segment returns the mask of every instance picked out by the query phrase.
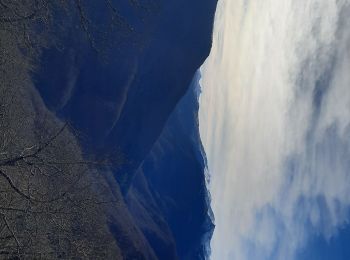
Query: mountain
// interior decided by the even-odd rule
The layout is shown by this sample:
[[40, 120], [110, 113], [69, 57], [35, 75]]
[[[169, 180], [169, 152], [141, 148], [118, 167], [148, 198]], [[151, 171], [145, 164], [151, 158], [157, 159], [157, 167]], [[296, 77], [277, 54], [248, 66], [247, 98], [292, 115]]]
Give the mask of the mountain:
[[106, 222], [124, 259], [204, 259], [213, 225], [208, 215], [209, 207], [204, 173], [205, 161], [198, 131], [198, 103], [196, 89], [198, 79], [195, 74], [210, 52], [212, 31], [216, 0], [147, 0], [139, 1], [119, 0], [112, 1], [113, 8], [105, 1], [89, 1], [77, 6], [77, 14], [66, 15], [65, 11], [55, 10], [51, 31], [54, 44], [49, 44], [41, 50], [39, 64], [31, 73], [33, 85], [29, 91], [35, 92], [36, 98], [30, 100], [34, 105], [40, 100], [43, 110], [47, 111], [60, 121], [68, 122], [79, 135], [76, 137], [83, 153], [92, 158], [122, 157], [122, 163], [116, 167], [98, 167], [107, 188], [103, 195], [116, 202], [104, 210]]
[[[198, 111], [199, 105], [198, 103], [199, 73], [194, 78], [190, 88], [178, 104], [176, 108], [169, 118], [159, 138], [144, 161], [137, 174], [136, 180], [129, 194], [135, 191], [142, 194], [142, 182], [137, 180], [142, 178], [146, 180], [154, 199], [158, 204], [158, 215], [162, 216], [168, 225], [176, 243], [177, 252], [180, 259], [204, 259], [208, 252], [208, 245], [213, 229], [213, 225], [210, 215], [210, 209], [208, 192], [206, 188], [205, 171], [206, 164], [198, 129]], [[157, 240], [152, 241], [152, 233], [151, 236], [146, 236], [151, 243], [157, 244]], [[134, 202], [128, 198], [128, 204], [133, 206]], [[132, 210], [133, 217], [137, 218], [138, 212], [134, 215]], [[161, 259], [170, 259], [165, 257]]]

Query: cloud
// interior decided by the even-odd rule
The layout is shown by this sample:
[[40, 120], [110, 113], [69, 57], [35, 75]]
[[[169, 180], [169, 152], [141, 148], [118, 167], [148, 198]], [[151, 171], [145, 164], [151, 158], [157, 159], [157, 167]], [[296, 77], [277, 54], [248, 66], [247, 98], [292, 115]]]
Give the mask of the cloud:
[[201, 69], [202, 94], [200, 98], [200, 133], [207, 154], [209, 171], [211, 175], [209, 187], [212, 195], [212, 205], [215, 216], [216, 227], [211, 244], [213, 259], [293, 259], [312, 234], [322, 234], [327, 240], [336, 233], [338, 228], [348, 222], [350, 201], [350, 94], [350, 27], [350, 0], [296, 0], [236, 1], [224, 0], [219, 2], [216, 18], [211, 55]]

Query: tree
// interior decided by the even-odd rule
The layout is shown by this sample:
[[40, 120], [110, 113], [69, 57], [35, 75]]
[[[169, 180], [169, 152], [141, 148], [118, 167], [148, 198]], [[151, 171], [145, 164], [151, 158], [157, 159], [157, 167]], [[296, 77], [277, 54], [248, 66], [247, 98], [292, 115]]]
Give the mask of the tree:
[[[66, 124], [61, 122], [47, 110], [35, 89], [31, 75], [39, 63], [41, 50], [51, 45], [60, 45], [51, 32], [57, 27], [66, 27], [65, 19], [76, 21], [91, 47], [97, 52], [101, 52], [102, 41], [108, 40], [108, 34], [114, 31], [126, 36], [133, 32], [133, 28], [122, 16], [110, 0], [102, 0], [108, 13], [104, 27], [97, 26], [90, 12], [86, 1], [80, 0], [0, 0], [0, 174], [0, 258], [42, 258], [46, 259], [69, 258], [117, 259], [121, 254], [120, 249], [108, 229], [105, 211], [119, 202], [110, 193], [107, 181], [101, 173], [104, 169], [118, 166], [121, 162], [120, 157], [115, 155], [97, 159], [83, 154], [75, 131]], [[137, 0], [130, 0], [130, 5], [139, 10], [146, 10], [152, 5], [146, 6]], [[143, 1], [147, 3], [154, 0]]]
[[[26, 119], [25, 110], [21, 110], [16, 97], [10, 98], [3, 93], [0, 105], [1, 116], [0, 125], [1, 132], [0, 143], [0, 254], [8, 257], [53, 259], [60, 258], [84, 258], [93, 257], [99, 259], [114, 257], [118, 255], [118, 250], [108, 230], [107, 221], [102, 213], [107, 205], [112, 206], [114, 202], [105, 196], [108, 187], [96, 167], [109, 167], [117, 163], [106, 160], [86, 160], [81, 153], [75, 138], [67, 124], [62, 125], [56, 122], [52, 122], [48, 116], [38, 122], [32, 118]], [[32, 128], [35, 123], [35, 132], [28, 136], [28, 132]], [[2, 100], [12, 100], [11, 105]], [[52, 130], [59, 124], [59, 129]]]
[[[12, 39], [14, 44], [20, 47], [25, 55], [33, 59], [38, 57], [42, 48], [52, 43], [53, 35], [52, 28], [67, 27], [66, 19], [74, 23], [77, 21], [82, 31], [93, 49], [98, 52], [102, 51], [100, 47], [110, 40], [112, 34], [119, 34], [120, 37], [127, 37], [134, 32], [134, 28], [129, 22], [119, 11], [117, 7], [113, 4], [113, 0], [106, 0], [98, 1], [99, 5], [103, 7], [104, 22], [99, 23], [91, 13], [94, 1], [82, 0], [0, 0], [0, 31], [6, 31]], [[136, 0], [125, 0], [138, 14], [143, 21], [144, 19], [143, 14], [149, 14], [150, 10], [154, 10], [159, 8], [156, 0], [148, 0], [144, 1]]]
[[114, 206], [116, 202], [108, 193], [108, 185], [98, 169], [111, 167], [119, 163], [118, 158], [112, 161], [105, 157], [101, 160], [90, 159], [82, 153], [76, 135], [68, 125], [61, 122], [47, 110], [35, 89], [32, 82], [30, 73], [35, 64], [32, 57], [27, 55], [16, 43], [18, 39], [12, 31], [0, 30], [0, 137], [0, 258], [42, 258], [46, 259], [69, 258], [88, 258], [99, 259], [118, 258], [120, 251], [108, 229], [105, 211], [108, 206]]

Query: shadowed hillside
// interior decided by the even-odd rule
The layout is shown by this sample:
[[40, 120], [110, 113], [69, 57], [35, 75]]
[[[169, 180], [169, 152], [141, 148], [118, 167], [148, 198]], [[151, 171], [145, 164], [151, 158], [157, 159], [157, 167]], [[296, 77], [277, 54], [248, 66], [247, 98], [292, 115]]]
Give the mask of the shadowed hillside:
[[[195, 72], [209, 54], [211, 43], [212, 22], [216, 4], [215, 0], [172, 1], [158, 0], [130, 1], [49, 1], [4, 1], [0, 2], [1, 99], [0, 104], [0, 173], [1, 177], [0, 210], [0, 254], [7, 258], [14, 257], [56, 259], [202, 259], [206, 253], [204, 237], [211, 229], [203, 169], [204, 165], [198, 133], [197, 117], [198, 103], [191, 89], [182, 104], [177, 105], [188, 90]], [[182, 196], [170, 189], [182, 185]], [[179, 172], [171, 170], [175, 165], [181, 168]]]

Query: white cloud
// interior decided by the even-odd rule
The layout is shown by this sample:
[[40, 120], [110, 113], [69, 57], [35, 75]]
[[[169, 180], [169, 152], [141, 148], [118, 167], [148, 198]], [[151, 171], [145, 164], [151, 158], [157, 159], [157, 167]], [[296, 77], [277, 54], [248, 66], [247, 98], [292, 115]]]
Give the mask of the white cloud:
[[200, 133], [207, 155], [211, 181], [209, 186], [212, 196], [212, 205], [215, 216], [216, 227], [211, 245], [213, 259], [293, 259], [300, 248], [304, 246], [310, 233], [318, 232], [328, 238], [334, 234], [339, 226], [347, 221], [350, 199], [350, 82], [350, 18], [349, 0], [268, 0], [262, 1], [224, 0], [219, 2], [215, 24], [212, 53], [201, 70], [202, 76], [201, 83], [203, 91], [200, 100]]

